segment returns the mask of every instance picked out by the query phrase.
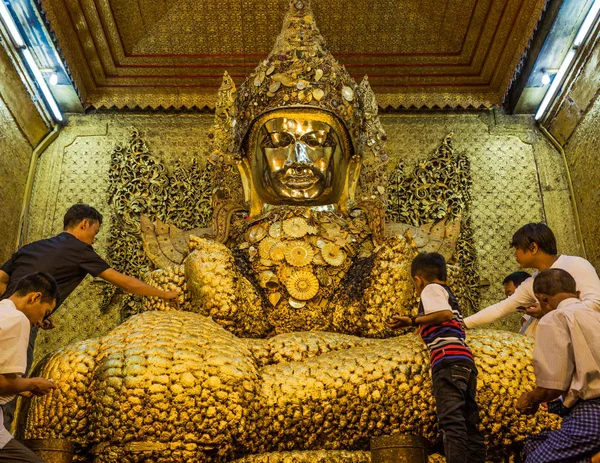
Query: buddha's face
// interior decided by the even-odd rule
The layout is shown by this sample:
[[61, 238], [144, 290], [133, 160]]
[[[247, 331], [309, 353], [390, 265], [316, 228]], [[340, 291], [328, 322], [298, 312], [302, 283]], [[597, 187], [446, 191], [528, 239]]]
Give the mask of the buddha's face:
[[262, 172], [262, 183], [271, 202], [315, 203], [331, 195], [334, 185], [334, 169], [343, 157], [338, 135], [329, 123], [304, 118], [299, 117], [279, 117], [267, 120], [257, 133], [255, 158], [258, 167]]

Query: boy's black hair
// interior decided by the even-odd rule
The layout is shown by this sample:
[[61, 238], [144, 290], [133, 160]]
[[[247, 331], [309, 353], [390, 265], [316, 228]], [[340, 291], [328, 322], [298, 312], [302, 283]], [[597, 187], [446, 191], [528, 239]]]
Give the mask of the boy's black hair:
[[559, 293], [565, 293], [576, 294], [576, 283], [571, 274], [564, 270], [560, 269], [548, 269], [541, 272], [535, 277], [533, 285], [534, 293], [543, 294], [549, 296], [554, 296]]
[[103, 217], [101, 213], [93, 207], [83, 203], [79, 203], [70, 207], [66, 213], [63, 220], [64, 228], [65, 230], [76, 226], [83, 220], [87, 219], [93, 222], [96, 221], [101, 225], [102, 223]]
[[42, 295], [41, 301], [47, 303], [55, 301], [58, 306], [60, 296], [57, 284], [54, 278], [49, 274], [42, 272], [38, 272], [26, 275], [17, 282], [16, 288], [14, 294], [21, 297], [33, 292], [40, 292]]
[[528, 272], [522, 271], [518, 271], [512, 273], [505, 277], [505, 278], [502, 283], [503, 285], [507, 285], [510, 281], [511, 282], [513, 283], [515, 287], [517, 287], [527, 279], [531, 277], [531, 276]]
[[528, 223], [516, 231], [513, 236], [510, 246], [524, 251], [531, 250], [532, 244], [536, 243], [541, 250], [548, 254], [555, 255], [557, 254], [557, 250], [556, 239], [551, 229], [546, 225], [542, 223]]
[[432, 252], [430, 253], [421, 253], [414, 258], [411, 267], [411, 273], [412, 277], [418, 276], [423, 278], [428, 281], [438, 280], [442, 281], [446, 281], [447, 277], [447, 271], [445, 258], [439, 253]]

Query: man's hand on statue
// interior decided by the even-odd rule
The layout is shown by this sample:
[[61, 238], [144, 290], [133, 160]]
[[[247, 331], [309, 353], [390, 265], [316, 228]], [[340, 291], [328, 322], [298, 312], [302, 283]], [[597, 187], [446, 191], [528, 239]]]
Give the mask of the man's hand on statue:
[[516, 405], [516, 409], [521, 413], [527, 415], [532, 415], [536, 413], [539, 407], [540, 403], [533, 403], [530, 398], [528, 393], [524, 393], [517, 401]]
[[404, 327], [408, 327], [412, 325], [412, 323], [410, 317], [402, 316], [393, 316], [385, 322], [386, 326], [391, 329], [396, 329]]
[[38, 325], [41, 329], [46, 330], [50, 330], [55, 328], [55, 326], [52, 319], [49, 317], [48, 317], [39, 322]]
[[47, 380], [43, 378], [30, 378], [33, 382], [33, 386], [30, 391], [33, 395], [40, 396], [44, 395], [50, 392], [56, 388], [56, 384], [51, 380]]
[[531, 316], [537, 319], [540, 319], [543, 315], [539, 302], [535, 304], [530, 306], [522, 313]]
[[178, 300], [179, 293], [175, 290], [166, 292], [162, 299], [169, 301], [170, 305], [174, 306], [178, 310], [180, 309], [179, 298]]

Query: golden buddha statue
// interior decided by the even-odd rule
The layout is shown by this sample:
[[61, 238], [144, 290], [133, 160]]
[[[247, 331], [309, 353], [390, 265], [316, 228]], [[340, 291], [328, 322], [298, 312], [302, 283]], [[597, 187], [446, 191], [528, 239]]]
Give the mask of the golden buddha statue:
[[[76, 444], [76, 461], [111, 462], [212, 462], [365, 461], [370, 436], [410, 432], [434, 441], [438, 436], [426, 348], [414, 333], [387, 339], [385, 319], [415, 310], [409, 265], [419, 246], [412, 240], [410, 226], [385, 228], [387, 139], [378, 117], [376, 100], [366, 78], [358, 86], [326, 49], [307, 0], [292, 0], [274, 49], [238, 90], [227, 74], [219, 92], [210, 158], [214, 174], [214, 218], [212, 228], [185, 232], [144, 218], [142, 228], [147, 254], [160, 269], [150, 274], [147, 281], [162, 287], [181, 288], [184, 311], [155, 310], [136, 315], [104, 337], [65, 346], [43, 362], [36, 373], [53, 379], [59, 387], [52, 393], [32, 401], [20, 414], [21, 437], [66, 439]], [[517, 415], [513, 400], [534, 383], [530, 340], [513, 333], [483, 330], [471, 333], [469, 339], [480, 372], [478, 398], [488, 447], [500, 454], [535, 431], [556, 427], [557, 420], [540, 411], [536, 418]], [[425, 243], [427, 249], [453, 252], [457, 223], [438, 225], [440, 236]], [[167, 309], [150, 300], [147, 309]]]

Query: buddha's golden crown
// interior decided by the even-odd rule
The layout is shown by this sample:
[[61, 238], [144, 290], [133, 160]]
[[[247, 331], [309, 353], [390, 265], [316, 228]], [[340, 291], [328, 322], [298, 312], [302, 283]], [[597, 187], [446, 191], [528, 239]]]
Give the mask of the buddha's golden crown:
[[352, 144], [353, 153], [346, 153], [362, 163], [359, 184], [352, 202], [373, 201], [386, 205], [385, 189], [386, 185], [385, 164], [388, 158], [384, 148], [386, 136], [379, 119], [377, 101], [366, 76], [359, 86], [343, 67], [334, 59], [317, 27], [309, 0], [291, 0], [281, 31], [273, 49], [267, 58], [261, 62], [237, 90], [230, 76], [226, 72], [218, 97], [215, 122], [211, 135], [214, 139], [210, 162], [217, 167], [222, 180], [229, 183], [228, 192], [222, 192], [227, 197], [234, 197], [232, 178], [225, 178], [226, 174], [244, 155], [246, 137], [255, 119], [264, 113], [280, 109], [301, 108], [326, 111], [338, 117], [346, 129]]

